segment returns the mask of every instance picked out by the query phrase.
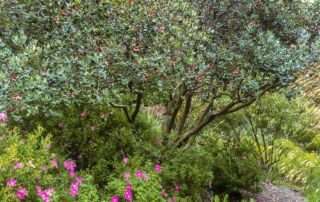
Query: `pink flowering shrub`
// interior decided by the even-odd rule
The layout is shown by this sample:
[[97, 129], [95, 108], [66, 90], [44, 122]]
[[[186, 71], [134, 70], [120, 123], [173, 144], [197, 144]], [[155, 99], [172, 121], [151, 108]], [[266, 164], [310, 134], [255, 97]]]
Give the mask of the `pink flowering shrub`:
[[54, 152], [53, 148], [47, 149], [50, 142], [50, 135], [44, 136], [43, 129], [39, 127], [35, 132], [26, 134], [26, 137], [21, 136], [21, 132], [16, 129], [6, 132], [4, 140], [0, 141], [0, 201], [41, 201], [45, 202], [60, 201], [85, 201], [89, 198], [98, 201], [97, 189], [91, 183], [92, 177], [84, 172], [80, 172], [76, 170], [76, 162], [71, 160], [66, 160], [60, 155]]
[[179, 199], [179, 190], [176, 190], [174, 186], [170, 187], [165, 186], [162, 181], [161, 172], [163, 172], [160, 164], [153, 163], [149, 161], [142, 165], [137, 158], [128, 159], [130, 163], [121, 162], [121, 160], [119, 164], [118, 176], [114, 176], [104, 189], [106, 193], [104, 197], [112, 201], [118, 201], [116, 200], [125, 201], [166, 201], [170, 200], [174, 201]]

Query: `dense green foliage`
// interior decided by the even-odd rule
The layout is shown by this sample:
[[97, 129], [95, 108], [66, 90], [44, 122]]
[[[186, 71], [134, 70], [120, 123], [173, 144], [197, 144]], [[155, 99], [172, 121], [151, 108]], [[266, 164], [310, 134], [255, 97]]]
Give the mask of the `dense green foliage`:
[[[122, 109], [130, 123], [134, 122], [142, 104], [151, 104], [157, 102], [168, 106], [167, 112], [169, 116], [165, 131], [170, 132], [175, 129], [178, 134], [184, 134], [177, 140], [180, 145], [192, 139], [207, 125], [218, 117], [234, 112], [249, 105], [267, 91], [273, 91], [280, 87], [284, 87], [294, 81], [299, 71], [319, 61], [320, 42], [318, 32], [319, 10], [318, 3], [275, 1], [269, 2], [248, 0], [235, 3], [231, 1], [220, 1], [209, 3], [208, 8], [193, 6], [185, 1], [137, 1], [102, 2], [78, 1], [69, 3], [62, 1], [36, 1], [25, 3], [6, 1], [1, 3], [1, 58], [2, 62], [0, 76], [3, 81], [1, 87], [1, 108], [11, 112], [13, 117], [29, 116], [41, 113], [48, 117], [58, 115], [62, 106], [81, 105], [86, 103], [107, 105]], [[186, 126], [187, 119], [195, 106], [190, 104], [194, 100], [202, 107], [203, 113], [194, 114], [195, 118]], [[184, 112], [181, 119], [176, 124], [178, 111]], [[184, 102], [186, 102], [185, 110], [181, 109]]]
[[283, 138], [288, 138], [307, 150], [316, 152], [320, 150], [319, 139], [319, 129], [312, 127], [318, 124], [319, 120], [319, 116], [314, 113], [315, 107], [304, 98], [300, 97], [288, 100], [284, 94], [275, 94], [266, 96], [250, 107], [237, 113], [232, 116], [227, 116], [224, 121], [220, 126], [219, 130], [222, 134], [226, 131], [231, 131], [233, 135], [229, 137], [239, 141], [242, 135], [250, 137], [259, 150], [257, 158], [261, 160], [262, 164], [271, 166], [278, 161], [280, 157], [278, 152], [280, 148], [275, 145], [275, 140]]

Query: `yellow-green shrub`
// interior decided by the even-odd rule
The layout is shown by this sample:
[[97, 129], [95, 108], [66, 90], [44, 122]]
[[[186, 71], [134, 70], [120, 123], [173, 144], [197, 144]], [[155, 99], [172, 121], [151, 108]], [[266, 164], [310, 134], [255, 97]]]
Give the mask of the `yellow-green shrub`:
[[[43, 133], [44, 129], [39, 127], [34, 132], [23, 134], [16, 128], [10, 131], [4, 130], [5, 131], [0, 142], [0, 201], [6, 201], [8, 202], [17, 200], [16, 191], [21, 188], [26, 189], [27, 193], [25, 197], [25, 201], [43, 201], [43, 199], [37, 191], [36, 186], [41, 187], [43, 191], [47, 189], [53, 189], [54, 191], [49, 201], [85, 201], [82, 199], [89, 199], [93, 201], [98, 201], [97, 192], [94, 186], [90, 185], [91, 176], [81, 172], [83, 183], [78, 183], [78, 194], [74, 197], [70, 195], [71, 183], [75, 183], [77, 175], [77, 173], [72, 179], [69, 172], [64, 166], [63, 159], [61, 155], [52, 151], [50, 140], [50, 135], [45, 136]], [[11, 179], [16, 180], [16, 185], [11, 187], [6, 184]], [[56, 164], [52, 163], [53, 158], [58, 163]]]

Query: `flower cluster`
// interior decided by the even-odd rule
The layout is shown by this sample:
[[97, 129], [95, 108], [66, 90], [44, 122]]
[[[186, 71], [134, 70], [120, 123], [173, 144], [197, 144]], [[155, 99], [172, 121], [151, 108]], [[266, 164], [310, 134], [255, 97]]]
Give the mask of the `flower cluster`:
[[[132, 194], [133, 186], [128, 181], [131, 176], [130, 172], [125, 172], [123, 176], [123, 178], [127, 181], [125, 184], [126, 187], [123, 193], [123, 196], [126, 201], [130, 201], [133, 200], [133, 192]], [[142, 180], [147, 181], [149, 180], [149, 176], [147, 173], [143, 173], [140, 169], [135, 172], [135, 176], [139, 179], [144, 179]], [[128, 164], [129, 160], [129, 158], [125, 156], [125, 155], [122, 149], [120, 152], [123, 157], [122, 160], [124, 164]], [[154, 170], [159, 173], [160, 171], [161, 173], [161, 165], [157, 164], [154, 165]], [[111, 198], [111, 202], [117, 202], [120, 200], [118, 196], [112, 196]], [[174, 186], [174, 190], [178, 191], [181, 189], [180, 185], [176, 184]], [[168, 194], [164, 191], [161, 193], [162, 197], [167, 198], [168, 196]], [[172, 198], [168, 199], [168, 202], [173, 200], [174, 201], [178, 200], [176, 196], [172, 196]]]
[[70, 176], [72, 178], [76, 177], [75, 176], [75, 170], [76, 164], [72, 161], [64, 161], [64, 167], [69, 170]]
[[77, 195], [78, 195], [79, 187], [79, 185], [83, 183], [83, 182], [82, 178], [77, 178], [75, 183], [73, 183], [71, 184], [71, 188], [69, 194], [74, 197]]
[[53, 194], [54, 194], [54, 190], [53, 188], [49, 188], [44, 191], [43, 192], [40, 186], [36, 186], [37, 194], [39, 196], [43, 199], [44, 202], [50, 202], [50, 199]]
[[[16, 191], [16, 196], [17, 200], [24, 200], [28, 193], [26, 189], [22, 187], [20, 188]], [[17, 184], [17, 180], [15, 179], [11, 179], [7, 181], [7, 186], [10, 188], [12, 188], [16, 186]]]
[[[174, 185], [174, 190], [178, 191], [181, 190], [181, 186], [177, 184]], [[172, 200], [175, 201], [177, 200], [177, 196], [173, 195], [171, 200], [171, 198], [168, 199], [168, 202], [172, 202]], [[168, 196], [168, 195], [164, 190], [162, 193], [162, 197], [167, 198]]]
[[17, 163], [12, 167], [15, 169], [22, 169], [24, 167], [24, 163], [23, 162], [19, 162]]
[[25, 198], [28, 194], [27, 190], [24, 188], [19, 188], [17, 192], [16, 191], [16, 196], [18, 200], [24, 200]]
[[[55, 192], [53, 188], [49, 188], [44, 190], [39, 186], [37, 184], [36, 189], [36, 194], [45, 202], [50, 202], [52, 197], [53, 196]], [[83, 183], [83, 179], [79, 177], [77, 177], [75, 181], [76, 182], [71, 183], [71, 188], [69, 194], [74, 197], [79, 194], [79, 185]], [[68, 160], [64, 161], [64, 167], [69, 171], [71, 179], [75, 177], [75, 171], [76, 163], [72, 161], [66, 161]], [[19, 200], [24, 200], [28, 194], [28, 192], [26, 188], [20, 187], [20, 188], [16, 190], [16, 199]], [[18, 180], [12, 178], [7, 181], [7, 187], [12, 189], [17, 186], [18, 182]], [[24, 163], [22, 162], [17, 162], [17, 163], [13, 165], [13, 169], [15, 170], [24, 168]], [[58, 161], [56, 158], [52, 158], [50, 161], [51, 164], [54, 168], [59, 169]], [[32, 163], [31, 159], [28, 164], [31, 168], [36, 168], [36, 166]], [[41, 172], [45, 172], [47, 170], [46, 166], [42, 166], [41, 168]], [[39, 179], [43, 178], [39, 174], [38, 179]]]
[[127, 201], [131, 201], [133, 198], [133, 196], [131, 192], [131, 188], [130, 190], [128, 189], [127, 188], [124, 192], [124, 197]]

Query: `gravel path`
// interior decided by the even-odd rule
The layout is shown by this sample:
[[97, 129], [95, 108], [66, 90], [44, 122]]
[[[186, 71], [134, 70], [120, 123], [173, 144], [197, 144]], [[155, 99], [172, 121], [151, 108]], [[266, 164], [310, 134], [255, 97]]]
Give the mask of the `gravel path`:
[[305, 198], [298, 193], [291, 190], [285, 187], [277, 186], [270, 184], [266, 184], [265, 183], [263, 192], [257, 195], [256, 196], [257, 201], [262, 202], [305, 202], [307, 201], [306, 198]]

